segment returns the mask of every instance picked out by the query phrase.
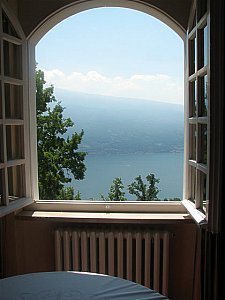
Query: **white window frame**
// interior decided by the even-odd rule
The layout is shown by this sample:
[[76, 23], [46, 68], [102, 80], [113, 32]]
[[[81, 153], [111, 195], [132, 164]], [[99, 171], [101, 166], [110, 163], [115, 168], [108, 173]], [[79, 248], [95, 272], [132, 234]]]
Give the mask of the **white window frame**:
[[[209, 160], [210, 154], [210, 82], [210, 55], [209, 51], [210, 29], [209, 1], [207, 1], [207, 11], [198, 19], [198, 6], [201, 2], [201, 0], [194, 0], [193, 3], [189, 21], [189, 25], [186, 46], [187, 61], [186, 74], [186, 88], [187, 96], [185, 105], [186, 107], [185, 121], [186, 133], [186, 164], [185, 173], [187, 185], [184, 197], [183, 204], [195, 220], [200, 224], [207, 225], [208, 213], [209, 185], [209, 168], [210, 164]], [[206, 75], [208, 78], [208, 85], [207, 89], [208, 95], [208, 111], [207, 115], [203, 117], [197, 114], [199, 109], [201, 100], [199, 94], [200, 86], [198, 81]], [[207, 38], [207, 64], [199, 66], [198, 58], [203, 59], [202, 54], [199, 54], [198, 44], [199, 40], [198, 33], [205, 25], [208, 27]], [[203, 148], [201, 144], [200, 135], [197, 129], [203, 125], [207, 125], [207, 160], [206, 165], [202, 163], [201, 158], [203, 154]], [[190, 104], [192, 95], [190, 95], [189, 83], [194, 83], [196, 82], [195, 93], [197, 92], [196, 101], [196, 115], [192, 115]], [[195, 158], [191, 158], [192, 154], [190, 148], [191, 143], [190, 142], [192, 133], [189, 130], [191, 126], [196, 126], [196, 143]], [[194, 37], [196, 40], [194, 52], [195, 60], [194, 70], [191, 72], [189, 68], [193, 56], [189, 47], [189, 43]], [[207, 175], [206, 186], [206, 200], [204, 204], [202, 200], [203, 192], [203, 184], [201, 180], [203, 174]], [[192, 186], [190, 169], [193, 169], [196, 174], [195, 187]], [[203, 46], [201, 43], [199, 47]]]

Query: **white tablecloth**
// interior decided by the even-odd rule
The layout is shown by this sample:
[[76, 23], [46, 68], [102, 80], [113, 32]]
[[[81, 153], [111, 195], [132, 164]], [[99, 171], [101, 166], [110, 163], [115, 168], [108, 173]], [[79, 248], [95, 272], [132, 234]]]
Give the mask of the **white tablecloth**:
[[71, 272], [45, 272], [41, 273], [35, 273], [11, 277], [0, 280], [0, 300], [71, 300], [69, 299], [77, 300], [148, 300], [152, 299], [157, 300], [162, 300], [167, 298], [145, 287], [130, 281], [110, 276], [91, 273]]

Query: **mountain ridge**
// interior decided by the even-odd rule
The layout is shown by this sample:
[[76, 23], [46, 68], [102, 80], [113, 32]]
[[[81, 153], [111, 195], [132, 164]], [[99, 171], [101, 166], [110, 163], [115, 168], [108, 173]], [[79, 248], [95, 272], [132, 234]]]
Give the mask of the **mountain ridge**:
[[61, 105], [65, 108], [64, 113], [65, 117], [69, 117], [75, 122], [75, 128], [68, 131], [70, 135], [74, 130], [79, 132], [82, 128], [84, 131], [84, 136], [81, 144], [78, 150], [88, 152], [88, 154], [100, 154], [113, 153], [121, 154], [136, 153], [171, 152], [179, 152], [183, 151], [183, 125], [184, 121], [183, 112], [183, 106], [178, 104], [159, 102], [151, 100], [106, 96], [67, 91], [60, 89], [55, 89], [55, 95], [57, 100], [61, 101]]

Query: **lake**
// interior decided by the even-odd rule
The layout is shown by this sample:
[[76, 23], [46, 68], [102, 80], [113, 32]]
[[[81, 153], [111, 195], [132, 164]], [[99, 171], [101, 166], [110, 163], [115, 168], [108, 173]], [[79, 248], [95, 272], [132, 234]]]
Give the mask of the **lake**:
[[[183, 152], [177, 152], [175, 153], [154, 153], [122, 154], [112, 154], [96, 155], [90, 154], [86, 156], [85, 163], [87, 169], [85, 179], [80, 181], [74, 180], [73, 179], [72, 184], [76, 190], [79, 190], [81, 194], [81, 198], [86, 200], [91, 199], [100, 200], [100, 194], [107, 196], [114, 177], [121, 177], [126, 189], [127, 185], [133, 182], [135, 177], [141, 175], [144, 180], [149, 173], [154, 173], [156, 178], [160, 178], [160, 183], [157, 185], [160, 190], [157, 197], [161, 199], [168, 198], [172, 198], [177, 197], [182, 198], [183, 174]], [[128, 200], [134, 199], [134, 196], [126, 192], [126, 196]]]

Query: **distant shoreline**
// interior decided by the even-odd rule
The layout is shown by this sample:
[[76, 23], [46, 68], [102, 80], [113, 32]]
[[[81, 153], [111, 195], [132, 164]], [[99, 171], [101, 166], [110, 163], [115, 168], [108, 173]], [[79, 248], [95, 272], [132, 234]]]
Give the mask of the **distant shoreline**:
[[118, 155], [122, 156], [129, 155], [139, 155], [158, 154], [162, 154], [171, 153], [169, 154], [176, 153], [182, 153], [185, 151], [183, 150], [173, 150], [169, 151], [153, 152], [147, 152], [143, 151], [131, 152], [124, 153], [114, 152], [101, 152], [97, 150], [96, 151], [90, 151], [90, 152], [85, 149], [84, 150], [81, 146], [78, 151], [79, 152], [86, 152], [88, 156], [89, 155], [99, 156], [104, 155], [108, 156], [113, 155]]

